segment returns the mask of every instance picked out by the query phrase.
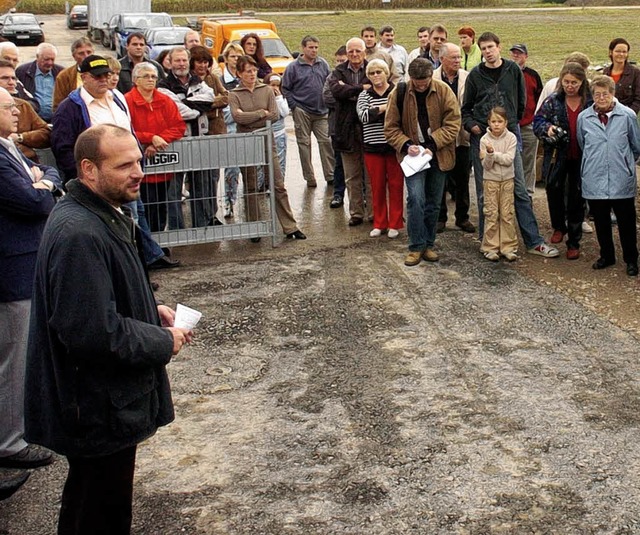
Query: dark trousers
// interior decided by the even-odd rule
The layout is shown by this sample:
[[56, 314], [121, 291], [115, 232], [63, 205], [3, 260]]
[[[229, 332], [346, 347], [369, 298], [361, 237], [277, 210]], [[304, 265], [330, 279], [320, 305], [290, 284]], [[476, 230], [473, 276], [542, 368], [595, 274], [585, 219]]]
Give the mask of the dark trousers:
[[611, 220], [611, 209], [617, 218], [617, 224], [625, 263], [637, 263], [638, 257], [635, 198], [595, 200], [589, 198], [589, 204], [594, 220], [597, 238], [600, 246], [600, 257], [611, 262], [615, 262], [615, 252]]
[[135, 446], [107, 456], [90, 458], [68, 457], [69, 470], [63, 493], [58, 529], [58, 535], [129, 535], [132, 521], [132, 497], [136, 450]]
[[346, 186], [345, 183], [345, 177], [341, 154], [339, 151], [335, 151], [335, 163], [333, 179], [334, 179], [333, 190], [334, 196], [338, 196], [344, 198]]
[[580, 160], [565, 160], [557, 163], [547, 182], [546, 189], [551, 224], [554, 229], [568, 234], [567, 247], [577, 249], [582, 236], [582, 223], [584, 219], [584, 202], [581, 191]]
[[[469, 177], [471, 168], [470, 155], [470, 148], [467, 146], [458, 146], [455, 153], [456, 161], [454, 168], [447, 173], [447, 182], [451, 182], [452, 189], [451, 192], [455, 199], [455, 223], [459, 225], [469, 220], [469, 206], [470, 202], [469, 193]], [[442, 199], [438, 221], [446, 223], [448, 217], [447, 213], [446, 198], [446, 187]]]

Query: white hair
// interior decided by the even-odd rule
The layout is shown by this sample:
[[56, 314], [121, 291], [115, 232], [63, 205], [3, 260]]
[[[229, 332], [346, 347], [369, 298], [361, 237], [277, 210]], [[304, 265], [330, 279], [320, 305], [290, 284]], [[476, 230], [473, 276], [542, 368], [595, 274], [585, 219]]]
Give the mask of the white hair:
[[445, 57], [446, 57], [451, 53], [455, 51], [459, 52], [460, 53], [461, 51], [459, 46], [454, 43], [448, 42], [444, 42], [446, 43], [443, 43], [438, 53], [440, 58]]
[[53, 51], [54, 55], [58, 56], [58, 51], [57, 49], [53, 44], [45, 42], [42, 42], [37, 46], [36, 51], [36, 57], [39, 57], [44, 51], [49, 50]]
[[4, 42], [0, 42], [0, 54], [6, 51], [6, 50], [10, 50], [16, 53], [16, 54], [20, 54], [18, 48], [14, 43], [7, 41]]
[[353, 37], [346, 42], [346, 48], [348, 52], [348, 50], [350, 45], [353, 44], [357, 44], [361, 45], [362, 51], [366, 51], [366, 46], [364, 40], [358, 37]]

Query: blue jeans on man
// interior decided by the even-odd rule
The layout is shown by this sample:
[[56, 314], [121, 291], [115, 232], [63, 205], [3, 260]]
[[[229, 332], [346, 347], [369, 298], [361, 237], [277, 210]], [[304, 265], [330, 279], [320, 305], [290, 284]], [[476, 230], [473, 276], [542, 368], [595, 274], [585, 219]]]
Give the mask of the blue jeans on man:
[[432, 160], [430, 168], [419, 172], [409, 177], [404, 177], [407, 189], [407, 229], [410, 251], [422, 251], [433, 248], [436, 236], [436, 228], [446, 177], [446, 173], [440, 170], [436, 163]]
[[[537, 221], [534, 213], [531, 198], [527, 192], [521, 153], [518, 147], [514, 162], [515, 179], [514, 184], [515, 208], [518, 223], [526, 249], [530, 250], [545, 242], [539, 231]], [[477, 135], [472, 133], [470, 138], [472, 163], [474, 172], [479, 218], [478, 228], [480, 240], [482, 239], [484, 230], [483, 197], [483, 170], [480, 158], [480, 140], [483, 135]]]

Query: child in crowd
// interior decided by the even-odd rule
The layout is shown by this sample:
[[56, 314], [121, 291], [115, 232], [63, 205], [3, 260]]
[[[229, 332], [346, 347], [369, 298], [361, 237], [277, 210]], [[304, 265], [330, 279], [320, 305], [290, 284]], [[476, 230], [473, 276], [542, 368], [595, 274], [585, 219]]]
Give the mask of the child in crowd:
[[280, 118], [272, 124], [273, 131], [278, 158], [283, 177], [285, 176], [286, 168], [287, 136], [285, 128], [285, 118], [289, 115], [290, 111], [287, 101], [281, 93], [281, 84], [282, 78], [277, 73], [268, 73], [264, 79], [264, 83], [270, 86], [273, 91], [275, 96]]
[[509, 261], [517, 260], [516, 250], [518, 245], [514, 212], [514, 162], [517, 145], [516, 136], [507, 129], [508, 121], [506, 109], [499, 107], [495, 107], [489, 112], [487, 133], [480, 139], [480, 154], [484, 171], [483, 187], [484, 191], [484, 208], [485, 226], [482, 244], [480, 250], [488, 260], [495, 262], [499, 260], [499, 252]]

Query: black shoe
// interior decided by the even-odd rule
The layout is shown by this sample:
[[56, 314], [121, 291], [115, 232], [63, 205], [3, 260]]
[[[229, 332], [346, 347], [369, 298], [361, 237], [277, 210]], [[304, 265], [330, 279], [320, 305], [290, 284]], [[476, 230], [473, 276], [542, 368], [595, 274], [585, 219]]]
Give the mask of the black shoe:
[[0, 500], [8, 499], [11, 496], [26, 482], [30, 475], [30, 472], [26, 470], [10, 470], [4, 471], [0, 471]]
[[342, 197], [335, 195], [337, 196], [334, 196], [330, 203], [330, 208], [338, 208], [343, 206], [344, 202]]
[[179, 267], [181, 261], [173, 260], [164, 254], [162, 257], [148, 265], [148, 269], [151, 270], [163, 269]]
[[443, 233], [446, 227], [446, 223], [441, 221], [438, 221], [436, 227], [436, 233]]
[[288, 239], [301, 240], [305, 240], [307, 239], [306, 235], [299, 230], [296, 230], [296, 231], [286, 234], [286, 238]]
[[161, 249], [165, 256], [171, 258], [171, 249], [167, 247], [162, 247]]
[[466, 220], [460, 223], [455, 223], [457, 224], [455, 225], [463, 231], [469, 233], [474, 233], [476, 230], [475, 226], [468, 220]]
[[249, 240], [253, 243], [259, 243], [261, 241], [261, 237], [253, 237]]
[[45, 448], [35, 445], [29, 444], [19, 452], [10, 456], [0, 457], [0, 467], [7, 468], [22, 468], [26, 469], [31, 468], [35, 468], [53, 463], [53, 455], [51, 451]]
[[363, 218], [355, 216], [354, 216], [349, 219], [348, 224], [350, 227], [361, 225], [363, 222]]
[[334, 180], [332, 179], [326, 181], [327, 185], [332, 185], [334, 184]]
[[593, 263], [592, 267], [593, 269], [598, 270], [603, 269], [615, 264], [615, 260], [608, 260], [603, 258], [599, 258], [596, 262]]
[[626, 272], [628, 276], [638, 276], [638, 267], [637, 263], [627, 263]]
[[212, 225], [215, 226], [219, 226], [224, 224], [224, 223], [220, 221], [217, 217], [214, 217], [213, 220]]
[[151, 282], [151, 287], [154, 292], [159, 290], [160, 286], [157, 282]]

